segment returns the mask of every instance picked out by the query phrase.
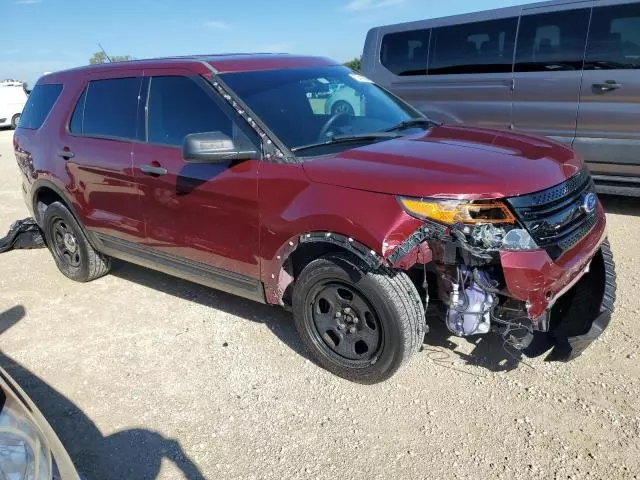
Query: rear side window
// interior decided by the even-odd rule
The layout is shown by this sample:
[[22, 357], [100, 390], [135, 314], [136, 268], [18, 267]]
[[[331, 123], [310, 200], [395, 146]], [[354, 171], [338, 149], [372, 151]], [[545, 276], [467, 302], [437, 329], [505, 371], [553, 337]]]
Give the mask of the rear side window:
[[33, 129], [37, 129], [41, 127], [63, 89], [61, 84], [40, 84], [35, 86], [28, 98], [22, 113], [19, 124], [19, 128]]
[[233, 127], [231, 119], [225, 114], [209, 94], [191, 78], [182, 76], [151, 77], [148, 106], [148, 113], [147, 126], [149, 143], [176, 146], [180, 146], [183, 142], [185, 136], [192, 133], [219, 132], [233, 138]]
[[619, 69], [636, 69], [640, 67], [640, 3], [626, 5], [594, 8], [586, 55], [585, 69], [590, 70]]
[[525, 72], [569, 70], [582, 70], [590, 15], [590, 9], [582, 9], [525, 16], [522, 18], [518, 36], [515, 72]]
[[82, 127], [82, 134], [88, 136], [106, 137], [133, 140], [137, 138], [137, 120], [138, 100], [140, 92], [142, 77], [131, 77], [127, 78], [108, 79], [91, 81], [87, 86]]
[[382, 40], [380, 61], [390, 71], [399, 76], [411, 76], [426, 75], [428, 59], [428, 53], [430, 30], [416, 30], [412, 31], [393, 33], [385, 35]]
[[508, 73], [512, 71], [516, 31], [518, 22], [517, 18], [505, 19], [443, 27], [434, 29], [432, 34], [430, 52], [429, 75], [456, 74], [500, 73]]

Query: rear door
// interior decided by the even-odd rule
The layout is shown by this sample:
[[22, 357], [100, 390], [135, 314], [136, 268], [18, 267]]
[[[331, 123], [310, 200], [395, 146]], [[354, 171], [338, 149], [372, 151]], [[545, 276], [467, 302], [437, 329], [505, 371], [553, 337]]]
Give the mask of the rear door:
[[597, 175], [617, 175], [619, 181], [636, 185], [640, 183], [640, 130], [638, 122], [640, 115], [640, 2], [623, 5], [618, 1], [601, 1], [594, 10], [587, 49], [575, 148], [584, 155], [592, 172]]
[[133, 69], [102, 72], [90, 77], [83, 90], [78, 89], [78, 98], [66, 128], [56, 141], [55, 150], [61, 162], [65, 162], [72, 189], [77, 189], [77, 207], [87, 228], [93, 231], [136, 242], [142, 241], [144, 237], [144, 225], [138, 202], [138, 189], [132, 172], [132, 147], [142, 133], [139, 126], [139, 99], [142, 82], [142, 71]]
[[512, 124], [515, 129], [550, 137], [568, 145], [572, 144], [575, 137], [584, 55], [593, 1], [587, 1], [549, 7], [525, 8], [522, 13], [518, 33], [514, 71], [514, 90]]
[[146, 115], [146, 143], [136, 145], [134, 156], [135, 175], [139, 186], [147, 233], [144, 245], [173, 262], [194, 262], [202, 268], [212, 267], [217, 277], [231, 277], [233, 272], [252, 279], [259, 279], [259, 256], [258, 175], [260, 160], [219, 163], [188, 163], [183, 160], [181, 147], [185, 136], [192, 133], [221, 132], [233, 139], [236, 146], [248, 143], [259, 149], [260, 142], [246, 124], [203, 78], [183, 69], [163, 69], [155, 71], [146, 69], [145, 80], [148, 84]]

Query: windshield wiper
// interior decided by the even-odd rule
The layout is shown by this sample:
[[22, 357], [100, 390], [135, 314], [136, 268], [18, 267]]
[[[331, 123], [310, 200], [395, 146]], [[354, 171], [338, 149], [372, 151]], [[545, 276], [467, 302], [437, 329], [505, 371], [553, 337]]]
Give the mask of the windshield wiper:
[[322, 142], [296, 147], [291, 149], [292, 152], [297, 152], [310, 149], [339, 144], [371, 140], [399, 138], [399, 134], [389, 131], [383, 131], [381, 132], [373, 132], [357, 134], [347, 134], [335, 135], [329, 140]]
[[423, 126], [429, 128], [440, 126], [441, 124], [427, 118], [416, 118], [410, 120], [404, 121], [386, 130], [386, 132], [394, 132], [410, 128]]

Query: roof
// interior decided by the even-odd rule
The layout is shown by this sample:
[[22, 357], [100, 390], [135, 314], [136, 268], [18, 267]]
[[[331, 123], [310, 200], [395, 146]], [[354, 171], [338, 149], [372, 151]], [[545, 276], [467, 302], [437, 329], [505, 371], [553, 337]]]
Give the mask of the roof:
[[244, 71], [253, 71], [327, 66], [340, 64], [330, 59], [319, 57], [294, 55], [278, 53], [230, 53], [228, 54], [209, 54], [136, 60], [84, 66], [53, 73], [46, 76], [49, 81], [71, 74], [80, 73], [119, 70], [125, 70], [136, 68], [194, 66], [205, 67], [210, 71], [217, 73], [226, 73]]

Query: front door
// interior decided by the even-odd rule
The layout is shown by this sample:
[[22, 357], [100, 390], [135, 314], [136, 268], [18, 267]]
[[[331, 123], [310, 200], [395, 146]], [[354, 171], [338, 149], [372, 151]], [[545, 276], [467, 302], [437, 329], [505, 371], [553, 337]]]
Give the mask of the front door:
[[146, 224], [146, 240], [143, 244], [168, 262], [187, 261], [189, 268], [194, 265], [201, 271], [210, 267], [223, 275], [235, 273], [253, 279], [259, 279], [259, 255], [258, 174], [260, 160], [219, 163], [187, 163], [182, 159], [181, 148], [185, 136], [192, 133], [221, 132], [233, 139], [237, 146], [247, 141], [258, 147], [259, 143], [253, 133], [203, 78], [180, 70], [156, 72], [146, 70], [147, 101], [146, 110], [146, 141], [134, 147], [134, 171], [140, 190], [141, 205]]
[[[567, 145], [571, 145], [575, 137], [582, 73], [582, 67], [591, 11], [592, 2], [573, 3], [566, 5], [540, 8], [524, 9], [520, 22], [514, 69], [514, 89], [512, 123], [515, 129], [553, 138]], [[551, 8], [555, 11], [544, 11]]]
[[592, 173], [618, 176], [620, 181], [631, 183], [640, 183], [640, 129], [638, 125], [640, 110], [640, 3], [606, 6], [602, 4], [620, 2], [619, 1], [599, 2], [594, 10], [587, 49], [576, 139], [574, 147], [583, 154]]

